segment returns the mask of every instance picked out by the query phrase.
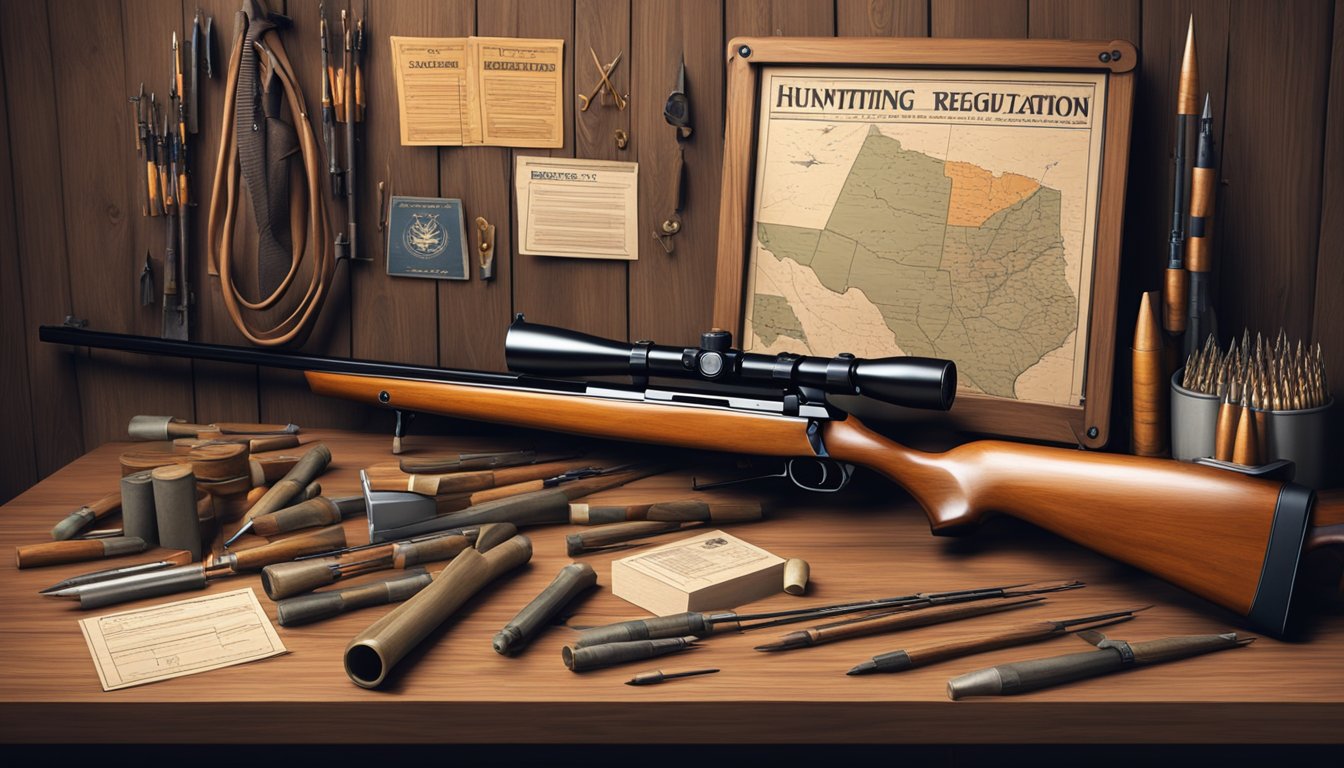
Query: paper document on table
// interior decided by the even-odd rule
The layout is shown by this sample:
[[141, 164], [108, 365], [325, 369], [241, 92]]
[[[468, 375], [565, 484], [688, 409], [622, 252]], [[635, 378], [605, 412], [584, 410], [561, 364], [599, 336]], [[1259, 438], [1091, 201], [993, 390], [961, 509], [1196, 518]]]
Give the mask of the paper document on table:
[[402, 145], [459, 146], [496, 146], [530, 148], [558, 148], [564, 145], [563, 40], [473, 37], [465, 38], [429, 38], [391, 37]]
[[287, 652], [270, 621], [260, 606], [252, 589], [246, 588], [228, 592], [81, 620], [79, 624], [91, 652], [104, 690], [109, 691], [188, 675], [279, 655]]
[[521, 156], [517, 158], [515, 180], [520, 239], [519, 254], [633, 260], [638, 259], [637, 210], [638, 163], [629, 162]]

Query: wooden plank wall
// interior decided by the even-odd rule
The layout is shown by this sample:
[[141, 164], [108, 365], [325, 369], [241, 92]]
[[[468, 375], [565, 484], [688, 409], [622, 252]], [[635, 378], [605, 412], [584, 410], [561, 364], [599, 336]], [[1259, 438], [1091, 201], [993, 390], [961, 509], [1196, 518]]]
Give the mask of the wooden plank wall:
[[[1212, 93], [1222, 164], [1217, 213], [1217, 308], [1224, 327], [1288, 332], [1324, 344], [1336, 397], [1344, 393], [1344, 223], [1344, 0], [1305, 0], [1283, 5], [1249, 0], [400, 0], [369, 1], [368, 116], [360, 149], [363, 249], [376, 259], [343, 271], [308, 352], [456, 367], [502, 369], [502, 333], [513, 313], [606, 335], [690, 344], [709, 322], [722, 148], [725, 45], [737, 35], [1127, 38], [1142, 53], [1130, 165], [1117, 353], [1117, 396], [1112, 445], [1125, 445], [1129, 338], [1139, 291], [1157, 286], [1163, 265], [1175, 78], [1188, 17], [1195, 16], [1203, 87]], [[364, 409], [312, 397], [295, 374], [234, 365], [141, 359], [104, 353], [75, 357], [36, 341], [36, 327], [72, 314], [103, 330], [154, 334], [158, 309], [137, 304], [137, 278], [147, 250], [161, 269], [162, 219], [143, 219], [127, 98], [143, 82], [163, 98], [170, 30], [185, 31], [197, 6], [215, 18], [221, 67], [231, 41], [236, 0], [112, 0], [100, 3], [0, 3], [0, 314], [6, 362], [0, 366], [0, 415], [7, 430], [0, 455], [0, 501], [87, 450], [121, 436], [130, 414], [162, 411], [194, 419], [292, 420], [305, 425], [362, 426], [387, 423]], [[400, 147], [387, 36], [467, 34], [561, 38], [566, 42], [566, 100], [592, 89], [596, 78], [589, 47], [604, 61], [623, 54], [612, 80], [631, 96], [629, 108], [569, 109], [560, 156], [638, 160], [642, 259], [631, 264], [516, 256], [511, 165], [525, 150]], [[389, 193], [463, 198], [472, 242], [476, 215], [497, 225], [495, 282], [440, 283], [387, 279], [376, 234], [379, 184]], [[204, 85], [200, 134], [194, 142], [196, 340], [242, 343], [224, 312], [215, 279], [204, 277], [204, 222], [220, 130], [223, 81]], [[671, 211], [676, 142], [660, 111], [684, 58], [696, 132], [684, 150], [688, 169], [684, 228], [666, 253], [651, 233]], [[318, 97], [317, 0], [287, 0], [285, 10], [297, 23], [285, 42], [315, 109]], [[328, 12], [363, 7], [365, 0], [330, 0]], [[624, 150], [614, 144], [617, 129], [630, 135]]]

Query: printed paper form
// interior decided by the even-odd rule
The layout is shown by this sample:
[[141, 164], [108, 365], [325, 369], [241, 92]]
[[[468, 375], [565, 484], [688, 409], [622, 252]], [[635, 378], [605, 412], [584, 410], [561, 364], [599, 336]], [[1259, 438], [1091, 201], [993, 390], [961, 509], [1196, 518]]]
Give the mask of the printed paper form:
[[634, 260], [638, 259], [637, 204], [638, 164], [629, 162], [519, 156], [517, 160], [515, 182], [517, 195], [521, 254], [535, 255]]
[[473, 134], [469, 143], [496, 146], [544, 148], [558, 148], [564, 145], [563, 64], [563, 40], [537, 40], [506, 38], [474, 38], [468, 41], [475, 97], [468, 109], [479, 110], [479, 117], [473, 114], [472, 129], [481, 131]]
[[89, 647], [104, 690], [109, 691], [179, 677], [279, 655], [287, 652], [251, 588], [81, 620], [79, 624]]
[[563, 41], [514, 38], [429, 38], [391, 37], [402, 145], [412, 146], [500, 146], [526, 148], [558, 148], [564, 146]]
[[414, 38], [393, 36], [391, 40], [394, 69], [396, 73], [400, 122], [401, 144], [407, 146], [463, 145], [467, 131], [468, 103], [466, 38]]

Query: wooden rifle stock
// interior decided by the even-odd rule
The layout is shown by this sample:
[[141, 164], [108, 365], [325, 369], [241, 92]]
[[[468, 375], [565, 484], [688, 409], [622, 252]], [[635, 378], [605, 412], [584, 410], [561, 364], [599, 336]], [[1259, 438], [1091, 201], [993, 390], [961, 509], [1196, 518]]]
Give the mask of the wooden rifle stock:
[[[934, 534], [959, 534], [994, 512], [1020, 518], [1103, 554], [1145, 570], [1249, 618], [1260, 629], [1282, 635], [1315, 496], [1305, 488], [1176, 461], [993, 441], [975, 441], [936, 455], [911, 449], [870, 430], [852, 416], [820, 423], [820, 442], [830, 459], [869, 467], [904, 487], [926, 511]], [[787, 457], [816, 457], [806, 418], [646, 401], [631, 401], [545, 391], [499, 389], [439, 382], [309, 371], [306, 375], [313, 392], [391, 407], [608, 438], [720, 451]]]

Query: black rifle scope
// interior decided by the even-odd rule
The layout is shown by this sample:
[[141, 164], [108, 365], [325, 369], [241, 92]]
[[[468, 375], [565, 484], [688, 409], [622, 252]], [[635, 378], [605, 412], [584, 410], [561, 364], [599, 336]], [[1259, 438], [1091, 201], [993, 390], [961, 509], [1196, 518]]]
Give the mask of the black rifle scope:
[[659, 346], [649, 341], [621, 342], [550, 326], [528, 323], [518, 314], [508, 331], [505, 345], [507, 366], [515, 372], [551, 376], [629, 375], [639, 377], [658, 376], [792, 390], [810, 389], [832, 394], [860, 395], [897, 405], [946, 411], [952, 405], [956, 390], [956, 366], [951, 360], [915, 357], [893, 357], [865, 360], [846, 353], [829, 358], [782, 353], [777, 355], [749, 353], [731, 348], [731, 333], [715, 329], [702, 334], [700, 347]]

